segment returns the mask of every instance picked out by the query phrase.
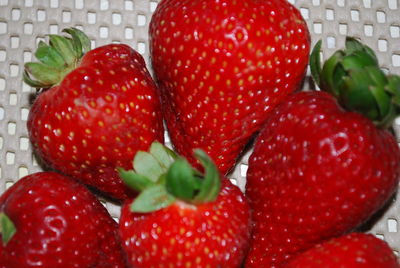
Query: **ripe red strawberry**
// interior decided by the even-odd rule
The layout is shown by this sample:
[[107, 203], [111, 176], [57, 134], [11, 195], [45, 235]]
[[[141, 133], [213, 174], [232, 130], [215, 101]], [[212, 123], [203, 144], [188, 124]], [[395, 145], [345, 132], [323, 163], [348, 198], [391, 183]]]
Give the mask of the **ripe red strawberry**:
[[400, 266], [395, 255], [387, 243], [377, 238], [370, 234], [352, 233], [341, 237], [332, 239], [316, 246], [290, 260], [288, 264], [283, 267], [288, 268], [319, 268], [321, 267], [328, 268], [399, 268]]
[[227, 179], [220, 181], [217, 168], [202, 150], [196, 151], [196, 157], [204, 164], [205, 175], [193, 169], [185, 159], [175, 155], [169, 150], [163, 147], [158, 143], [153, 143], [149, 153], [139, 152], [134, 161], [135, 172], [121, 170], [121, 175], [128, 184], [143, 192], [134, 200], [127, 200], [122, 209], [120, 221], [120, 232], [130, 265], [134, 267], [191, 267], [195, 268], [212, 267], [240, 267], [248, 247], [248, 240], [250, 236], [250, 216], [249, 207], [243, 193]]
[[95, 267], [100, 268], [113, 268], [126, 267], [124, 254], [121, 247], [117, 224], [110, 216], [105, 208], [85, 186], [69, 178], [53, 172], [41, 172], [24, 177], [18, 181], [0, 197], [0, 229], [1, 233], [0, 250], [0, 268], [7, 268], [37, 267], [78, 268]]
[[178, 153], [189, 159], [192, 164], [197, 163], [192, 154], [193, 148], [201, 148], [214, 160], [222, 174], [226, 174], [234, 165], [237, 158], [254, 133], [259, 130], [272, 108], [291, 92], [298, 88], [303, 79], [309, 55], [309, 33], [307, 27], [298, 10], [286, 1], [276, 0], [232, 0], [228, 1], [224, 0], [164, 0], [159, 3], [150, 23], [150, 45], [152, 64], [161, 92], [165, 118], [172, 142]]
[[[247, 179], [246, 192], [253, 210], [254, 231], [251, 249], [247, 261], [247, 267], [279, 267], [280, 263], [296, 252], [306, 249], [318, 242], [350, 231], [366, 220], [383, 205], [394, 192], [398, 184], [400, 169], [400, 152], [394, 136], [387, 130], [374, 126], [373, 121], [378, 125], [387, 125], [393, 111], [396, 107], [390, 96], [395, 84], [400, 85], [399, 77], [386, 77], [376, 64], [375, 60], [369, 49], [352, 39], [347, 39], [347, 50], [337, 52], [323, 67], [321, 76], [315, 76], [325, 90], [329, 84], [332, 93], [337, 93], [342, 106], [338, 103], [333, 95], [320, 91], [311, 91], [292, 94], [272, 113], [256, 142], [253, 153], [250, 158]], [[345, 110], [343, 106], [353, 110], [362, 107], [363, 115], [357, 112]], [[319, 48], [312, 55], [319, 55]]]
[[[50, 167], [67, 175], [78, 179], [118, 199], [126, 198], [129, 192], [120, 179], [116, 171], [117, 166], [128, 168], [137, 150], [146, 150], [155, 139], [163, 143], [163, 129], [160, 104], [155, 85], [146, 69], [144, 59], [128, 46], [120, 44], [110, 44], [89, 51], [90, 40], [80, 31], [72, 28], [65, 30], [72, 38], [50, 35], [50, 46], [40, 42], [36, 55], [40, 63], [26, 63], [25, 82], [42, 90], [31, 107], [27, 125], [31, 142], [38, 155]], [[31, 77], [37, 78], [35, 82]]]

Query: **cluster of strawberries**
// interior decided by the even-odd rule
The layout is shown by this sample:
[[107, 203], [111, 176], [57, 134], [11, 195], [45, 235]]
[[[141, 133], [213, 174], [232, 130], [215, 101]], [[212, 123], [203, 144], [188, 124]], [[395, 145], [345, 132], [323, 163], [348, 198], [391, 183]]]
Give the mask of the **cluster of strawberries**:
[[[41, 267], [113, 267], [264, 267], [268, 268], [343, 267], [399, 268], [396, 257], [386, 242], [356, 230], [386, 204], [397, 189], [400, 172], [400, 151], [396, 141], [389, 129], [400, 105], [400, 77], [383, 73], [375, 55], [370, 48], [351, 38], [346, 39], [346, 48], [335, 53], [321, 66], [319, 41], [309, 57], [310, 38], [307, 26], [297, 9], [285, 1], [233, 0], [162, 0], [152, 18], [149, 38], [154, 81], [141, 55], [127, 45], [111, 44], [91, 50], [89, 37], [76, 28], [65, 29], [65, 36], [49, 35], [49, 45], [41, 41], [35, 54], [38, 61], [25, 64], [24, 82], [40, 90], [31, 108], [27, 126], [31, 143], [46, 170], [22, 178], [0, 197], [0, 268]], [[245, 194], [227, 178], [240, 156], [250, 146], [255, 146], [249, 161]], [[93, 192], [122, 204], [120, 222], [115, 222]], [[301, 87], [309, 61], [314, 81], [321, 90], [295, 92]], [[164, 146], [164, 122], [175, 151]]]

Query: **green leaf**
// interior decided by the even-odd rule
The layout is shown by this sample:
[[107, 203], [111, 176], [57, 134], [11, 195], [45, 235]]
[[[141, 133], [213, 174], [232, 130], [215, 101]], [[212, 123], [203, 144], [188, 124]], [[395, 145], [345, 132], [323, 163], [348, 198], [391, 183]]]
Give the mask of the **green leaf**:
[[58, 83], [61, 79], [61, 73], [54, 70], [54, 68], [45, 64], [36, 62], [29, 62], [25, 64], [25, 72], [29, 73], [30, 74], [39, 81], [42, 85], [47, 86], [51, 86]]
[[374, 59], [370, 57], [371, 56], [363, 51], [356, 51], [350, 55], [345, 55], [347, 56], [343, 57], [342, 64], [345, 70], [350, 71], [348, 70], [360, 68], [364, 68], [368, 66], [376, 66], [376, 63]]
[[374, 51], [369, 47], [365, 45], [356, 39], [352, 37], [346, 37], [346, 43], [345, 41], [346, 51], [346, 55], [349, 55], [355, 53], [365, 53], [370, 60], [373, 65], [378, 65], [378, 60]]
[[201, 203], [212, 202], [216, 200], [220, 191], [221, 183], [218, 169], [217, 168], [211, 159], [204, 151], [198, 149], [194, 152], [196, 158], [201, 162], [203, 166], [205, 171], [204, 178], [198, 193], [195, 197], [193, 201], [195, 203]]
[[144, 176], [136, 173], [132, 170], [126, 170], [122, 168], [117, 168], [120, 177], [124, 182], [126, 185], [135, 190], [140, 192], [147, 188], [151, 187], [151, 186], [155, 185], [155, 183]]
[[80, 58], [86, 53], [90, 50], [90, 40], [86, 35], [86, 34], [76, 28], [67, 28], [62, 31], [71, 35], [72, 39], [72, 43], [74, 50], [76, 58]]
[[381, 118], [385, 118], [390, 111], [392, 105], [390, 96], [387, 95], [383, 87], [373, 86], [372, 87], [371, 85], [370, 90], [375, 99], [377, 106], [379, 110], [379, 119]]
[[388, 79], [388, 83], [385, 88], [386, 90], [387, 91], [391, 93], [393, 102], [396, 106], [400, 107], [400, 76], [394, 75], [390, 75], [386, 78]]
[[367, 71], [369, 75], [375, 86], [383, 87], [388, 84], [388, 79], [382, 70], [377, 66], [366, 66], [365, 69], [366, 73]]
[[171, 166], [168, 171], [166, 177], [166, 185], [167, 191], [177, 198], [189, 202], [193, 199], [196, 192], [200, 187], [201, 181], [197, 178], [195, 176], [193, 167], [189, 164], [187, 160], [183, 158], [178, 158]]
[[44, 64], [60, 69], [65, 66], [66, 63], [61, 55], [60, 55], [56, 49], [43, 43], [43, 45], [40, 45], [35, 54], [35, 56], [38, 60]]
[[150, 147], [149, 151], [158, 162], [165, 171], [167, 171], [170, 166], [174, 161], [177, 157], [177, 155], [171, 150], [162, 144], [158, 142], [153, 142]]
[[362, 51], [364, 49], [364, 45], [356, 39], [353, 37], [346, 37], [345, 43], [346, 51], [350, 54], [356, 51]]
[[30, 77], [27, 71], [24, 71], [23, 74], [23, 81], [30, 86], [36, 88], [45, 88], [47, 85], [35, 80]]
[[57, 50], [59, 54], [63, 57], [65, 61], [68, 66], [71, 66], [75, 64], [77, 59], [75, 55], [75, 53], [73, 43], [71, 39], [62, 36], [56, 35], [50, 35], [49, 44], [56, 50]]
[[336, 51], [325, 63], [322, 68], [320, 79], [321, 79], [320, 84], [321, 90], [328, 92], [337, 97], [339, 95], [339, 91], [340, 90], [335, 87], [335, 83], [337, 83], [338, 82], [333, 79], [334, 78], [334, 74], [337, 68], [343, 58], [343, 52], [341, 51]]
[[91, 50], [91, 44], [90, 40], [86, 34], [80, 30], [72, 27], [73, 28], [67, 28], [62, 31], [70, 34], [74, 42], [76, 50], [77, 49], [79, 49], [80, 53], [80, 57], [84, 54]]
[[344, 106], [349, 109], [353, 111], [357, 111], [363, 114], [372, 120], [376, 120], [379, 114], [379, 112], [374, 96], [370, 90], [370, 86], [373, 85], [371, 79], [366, 71], [362, 69], [352, 70], [349, 74], [349, 76], [344, 78], [345, 83], [341, 91], [341, 101]]
[[314, 47], [310, 55], [310, 68], [312, 76], [315, 82], [319, 87], [320, 85], [320, 77], [322, 69], [321, 66], [321, 61], [320, 54], [322, 42], [323, 41], [319, 40]]
[[386, 118], [391, 111], [392, 107], [391, 109], [392, 104], [391, 97], [387, 91], [386, 92], [385, 87], [388, 83], [388, 80], [386, 76], [380, 68], [376, 66], [369, 66], [364, 69], [369, 75], [371, 79], [372, 83], [370, 90], [374, 97], [379, 108], [380, 114], [380, 119]]
[[380, 119], [380, 121], [374, 123], [376, 126], [384, 129], [389, 128], [391, 127], [394, 120], [397, 116], [396, 108], [394, 103], [392, 103], [388, 112], [384, 118]]
[[9, 242], [16, 232], [16, 230], [15, 226], [11, 220], [4, 212], [0, 212], [0, 232], [2, 236], [2, 240], [4, 247]]
[[165, 170], [163, 168], [154, 156], [147, 152], [142, 151], [138, 151], [135, 156], [134, 158], [133, 165], [135, 172], [146, 177], [152, 181], [157, 182], [161, 174], [165, 173]]
[[173, 203], [177, 200], [171, 195], [169, 194], [164, 185], [155, 185], [148, 188], [141, 192], [131, 205], [130, 208], [132, 212], [146, 213], [156, 211], [163, 208], [167, 207]]

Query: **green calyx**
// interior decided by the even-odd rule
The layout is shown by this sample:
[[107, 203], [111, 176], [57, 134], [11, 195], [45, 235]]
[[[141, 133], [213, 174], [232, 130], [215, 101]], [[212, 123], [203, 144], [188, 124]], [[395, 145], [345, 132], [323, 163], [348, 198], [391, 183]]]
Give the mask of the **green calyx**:
[[321, 67], [320, 53], [321, 47], [321, 40], [316, 44], [310, 56], [310, 65], [311, 73], [315, 82], [321, 89], [330, 93], [335, 96], [343, 107], [349, 110], [359, 112], [373, 121], [376, 126], [384, 128], [390, 127], [400, 108], [400, 77], [393, 75], [387, 75], [380, 69], [378, 60], [372, 49], [353, 38], [347, 36], [346, 41], [345, 49], [336, 51]]
[[4, 246], [6, 246], [16, 232], [16, 230], [15, 226], [11, 220], [4, 212], [0, 212], [0, 233], [2, 237], [2, 242]]
[[150, 147], [149, 152], [139, 151], [135, 156], [133, 163], [133, 170], [126, 170], [118, 168], [119, 174], [121, 178], [127, 185], [140, 193], [131, 205], [131, 211], [145, 213], [155, 211], [167, 207], [178, 200], [194, 205], [204, 203], [215, 201], [219, 193], [221, 185], [218, 170], [215, 165], [203, 150], [195, 150], [194, 155], [204, 167], [204, 173], [202, 173], [192, 167], [185, 158], [178, 156], [174, 152], [158, 142], [154, 142]]
[[49, 88], [60, 83], [67, 74], [78, 66], [80, 60], [84, 54], [90, 50], [90, 40], [83, 32], [75, 28], [68, 28], [63, 30], [69, 37], [65, 36], [53, 35], [49, 35], [49, 44], [47, 44], [42, 41], [39, 43], [38, 48], [35, 53], [35, 56], [39, 62], [26, 62], [23, 77], [24, 82], [29, 85], [36, 88]]

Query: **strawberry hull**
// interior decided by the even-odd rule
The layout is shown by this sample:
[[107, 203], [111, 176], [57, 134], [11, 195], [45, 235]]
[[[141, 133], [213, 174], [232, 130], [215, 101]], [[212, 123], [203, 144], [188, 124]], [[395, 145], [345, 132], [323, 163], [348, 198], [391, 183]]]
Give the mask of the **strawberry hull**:
[[308, 59], [310, 39], [308, 29], [298, 10], [285, 1], [198, 1], [167, 0], [160, 2], [150, 24], [150, 44], [152, 65], [160, 88], [164, 114], [172, 142], [177, 152], [188, 158], [192, 163], [196, 163], [191, 154], [193, 148], [202, 148], [213, 158], [222, 174], [229, 172], [235, 164], [238, 157], [251, 137], [260, 129], [271, 110], [285, 97], [300, 86], [304, 76]]
[[360, 225], [385, 204], [395, 191], [399, 182], [400, 160], [400, 152], [395, 139], [389, 131], [377, 129], [370, 120], [357, 113], [347, 112], [340, 108], [332, 96], [322, 92], [300, 92], [292, 95], [274, 111], [257, 140], [253, 153], [250, 158], [247, 178], [246, 193], [254, 210], [253, 219], [255, 223], [253, 235], [253, 245], [247, 260], [248, 267], [258, 267], [265, 265], [278, 268], [280, 263], [295, 253], [306, 249], [320, 241], [346, 233]]

